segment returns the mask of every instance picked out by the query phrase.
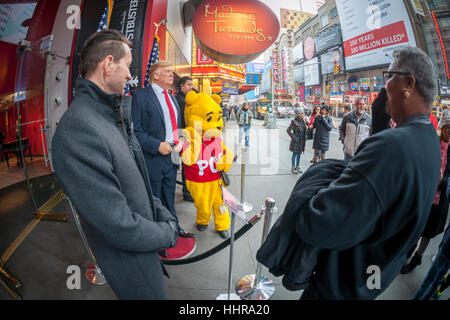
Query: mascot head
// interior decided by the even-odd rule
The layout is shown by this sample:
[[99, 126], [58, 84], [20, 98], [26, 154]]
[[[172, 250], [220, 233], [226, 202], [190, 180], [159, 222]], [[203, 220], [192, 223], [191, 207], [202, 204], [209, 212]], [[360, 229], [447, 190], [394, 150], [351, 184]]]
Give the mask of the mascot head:
[[186, 127], [192, 127], [202, 136], [212, 138], [219, 137], [222, 133], [224, 124], [222, 110], [220, 106], [221, 99], [219, 95], [214, 94], [210, 96], [203, 93], [197, 93], [194, 91], [190, 91], [185, 98], [186, 105], [185, 106], [185, 111]]

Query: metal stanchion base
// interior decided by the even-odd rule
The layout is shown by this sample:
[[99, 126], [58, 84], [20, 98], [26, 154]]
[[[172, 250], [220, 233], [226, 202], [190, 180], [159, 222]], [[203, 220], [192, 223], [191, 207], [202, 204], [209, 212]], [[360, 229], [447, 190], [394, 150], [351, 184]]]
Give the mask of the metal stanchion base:
[[244, 300], [268, 300], [274, 294], [275, 288], [273, 281], [266, 276], [261, 276], [259, 283], [255, 287], [255, 274], [245, 276], [239, 280], [236, 286], [236, 291], [239, 296]]
[[230, 294], [230, 296], [229, 297], [227, 293], [223, 294], [218, 294], [220, 295], [216, 297], [216, 300], [241, 300], [239, 296], [235, 294]]
[[90, 282], [97, 285], [102, 285], [107, 284], [106, 278], [104, 276], [100, 269], [98, 269], [93, 265], [91, 264], [86, 270], [85, 275], [86, 279]]

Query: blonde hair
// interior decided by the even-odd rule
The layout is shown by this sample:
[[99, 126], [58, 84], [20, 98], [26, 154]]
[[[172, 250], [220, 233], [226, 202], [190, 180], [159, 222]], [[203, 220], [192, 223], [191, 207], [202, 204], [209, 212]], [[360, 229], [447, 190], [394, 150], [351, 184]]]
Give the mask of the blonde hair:
[[153, 82], [156, 71], [162, 68], [169, 67], [173, 66], [172, 65], [170, 62], [163, 60], [162, 60], [153, 64], [150, 69], [150, 74], [149, 76], [150, 82]]

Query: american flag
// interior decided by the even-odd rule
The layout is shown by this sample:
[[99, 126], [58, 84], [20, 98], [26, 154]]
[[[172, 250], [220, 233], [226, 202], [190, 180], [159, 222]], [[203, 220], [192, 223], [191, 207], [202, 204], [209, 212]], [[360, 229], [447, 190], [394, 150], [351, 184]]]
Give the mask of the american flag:
[[102, 16], [101, 17], [97, 30], [96, 29], [97, 32], [108, 29], [109, 27], [109, 23], [112, 10], [113, 6], [114, 0], [107, 0], [107, 3]]
[[153, 45], [150, 58], [148, 63], [146, 73], [144, 82], [144, 86], [146, 87], [150, 86], [150, 80], [149, 78], [150, 74], [150, 70], [151, 66], [159, 60], [158, 43], [159, 38], [156, 36], [154, 36]]

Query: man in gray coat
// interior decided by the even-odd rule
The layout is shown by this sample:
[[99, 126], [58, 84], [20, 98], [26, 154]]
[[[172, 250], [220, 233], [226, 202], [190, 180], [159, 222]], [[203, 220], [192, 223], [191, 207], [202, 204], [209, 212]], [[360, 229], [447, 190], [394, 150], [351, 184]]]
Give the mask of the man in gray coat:
[[343, 143], [344, 147], [344, 159], [351, 160], [354, 156], [360, 144], [368, 137], [369, 137], [372, 125], [372, 120], [371, 116], [364, 111], [365, 106], [363, 98], [357, 98], [355, 105], [355, 109], [344, 115], [342, 122], [340, 126], [340, 135], [339, 139]]
[[109, 284], [119, 299], [167, 299], [167, 287], [163, 277], [164, 270], [158, 255], [158, 251], [175, 245], [178, 237], [175, 218], [153, 195], [147, 170], [141, 149], [132, 129], [130, 106], [130, 97], [123, 96], [127, 79], [131, 79], [129, 68], [132, 58], [127, 39], [117, 30], [106, 30], [94, 34], [86, 40], [80, 55], [80, 77], [76, 83], [76, 95], [70, 107], [61, 120], [52, 141], [54, 169], [64, 191], [72, 201], [78, 212], [89, 243], [99, 265]]

